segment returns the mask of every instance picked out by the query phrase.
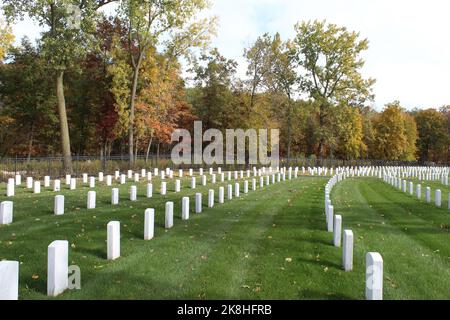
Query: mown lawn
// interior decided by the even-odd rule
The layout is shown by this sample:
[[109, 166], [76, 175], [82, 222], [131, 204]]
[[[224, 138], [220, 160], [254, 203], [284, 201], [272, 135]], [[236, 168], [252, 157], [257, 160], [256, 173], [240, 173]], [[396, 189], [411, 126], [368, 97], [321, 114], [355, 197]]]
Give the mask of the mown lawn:
[[[20, 299], [46, 299], [47, 246], [54, 240], [68, 240], [70, 244], [69, 261], [81, 268], [82, 290], [66, 291], [59, 299], [364, 299], [365, 277], [365, 253], [369, 251], [381, 252], [385, 262], [384, 299], [450, 299], [450, 250], [449, 213], [403, 193], [376, 179], [368, 178], [349, 179], [337, 185], [332, 194], [336, 214], [343, 214], [343, 226], [355, 232], [354, 272], [345, 273], [341, 267], [341, 248], [332, 247], [332, 235], [326, 232], [323, 208], [323, 192], [327, 178], [303, 177], [295, 180], [282, 182], [244, 196], [241, 183], [241, 198], [217, 205], [218, 184], [190, 190], [190, 179], [183, 179], [181, 193], [173, 194], [174, 182], [168, 185], [169, 195], [164, 197], [159, 194], [160, 181], [154, 181], [154, 198], [145, 199], [145, 182], [138, 185], [138, 202], [130, 202], [128, 192], [131, 182], [120, 187], [120, 206], [110, 206], [110, 188], [97, 183], [97, 210], [86, 210], [87, 187], [72, 191], [64, 189], [62, 193], [66, 196], [66, 215], [57, 217], [52, 215], [54, 192], [43, 189], [41, 195], [34, 195], [30, 190], [16, 189], [14, 200], [14, 224], [0, 227], [0, 259], [20, 260]], [[121, 258], [113, 262], [106, 261], [106, 224], [113, 220], [121, 221]], [[155, 238], [150, 241], [143, 241], [143, 222], [145, 208], [156, 208]], [[168, 231], [164, 230], [164, 206], [166, 201], [175, 201], [175, 227]], [[181, 199], [184, 195], [191, 198], [191, 219], [185, 223], [181, 219]], [[197, 215], [193, 213], [195, 192], [203, 192], [204, 212]], [[215, 188], [216, 206], [211, 209], [206, 208], [208, 188]], [[3, 184], [0, 201], [5, 201]]]

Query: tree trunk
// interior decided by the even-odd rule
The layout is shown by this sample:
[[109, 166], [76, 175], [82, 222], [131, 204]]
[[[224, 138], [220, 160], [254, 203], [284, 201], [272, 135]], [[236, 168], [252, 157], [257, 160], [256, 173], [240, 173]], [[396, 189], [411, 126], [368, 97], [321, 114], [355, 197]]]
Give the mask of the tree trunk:
[[31, 158], [32, 149], [34, 140], [34, 124], [33, 122], [30, 129], [29, 138], [28, 150], [27, 161], [29, 162]]
[[288, 103], [287, 122], [287, 156], [289, 162], [290, 160], [291, 153], [292, 135], [292, 106], [290, 96], [288, 93]]
[[147, 148], [145, 161], [147, 164], [148, 160], [150, 151], [153, 138], [153, 136], [151, 136], [148, 143]]
[[138, 60], [134, 69], [133, 81], [132, 83], [130, 103], [129, 136], [129, 149], [130, 165], [134, 165], [134, 130], [135, 108], [135, 102], [137, 90], [138, 81], [139, 77], [139, 71], [142, 59], [142, 53], [140, 53]]
[[60, 71], [57, 77], [56, 90], [57, 88], [57, 99], [58, 109], [60, 124], [60, 132], [61, 140], [62, 154], [64, 159], [63, 163], [65, 173], [71, 174], [73, 169], [72, 168], [72, 162], [70, 144], [70, 140], [66, 108], [64, 92], [64, 71]]

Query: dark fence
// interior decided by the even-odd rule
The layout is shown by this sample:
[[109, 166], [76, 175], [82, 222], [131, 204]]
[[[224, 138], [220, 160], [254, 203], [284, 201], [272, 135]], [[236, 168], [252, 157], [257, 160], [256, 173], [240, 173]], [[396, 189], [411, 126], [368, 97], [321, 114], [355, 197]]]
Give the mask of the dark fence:
[[[83, 172], [94, 176], [99, 172], [103, 172], [106, 174], [112, 174], [117, 170], [124, 171], [129, 169], [136, 170], [144, 168], [149, 169], [157, 167], [162, 168], [183, 169], [205, 167], [210, 167], [206, 165], [187, 165], [175, 166], [171, 160], [170, 154], [162, 155], [152, 155], [147, 158], [141, 155], [137, 156], [133, 164], [130, 164], [128, 155], [110, 156], [103, 157], [97, 156], [72, 156], [73, 175], [80, 176]], [[64, 157], [43, 157], [27, 158], [0, 158], [0, 181], [5, 181], [17, 174], [25, 176], [32, 176], [39, 179], [47, 175], [53, 177], [63, 177], [65, 174], [63, 163]], [[407, 162], [403, 161], [369, 160], [365, 159], [351, 160], [345, 160], [318, 158], [293, 157], [280, 159], [280, 166], [319, 167], [362, 166], [409, 166], [428, 165], [433, 166], [437, 164], [431, 163]], [[225, 170], [239, 170], [250, 169], [254, 165], [219, 165]]]

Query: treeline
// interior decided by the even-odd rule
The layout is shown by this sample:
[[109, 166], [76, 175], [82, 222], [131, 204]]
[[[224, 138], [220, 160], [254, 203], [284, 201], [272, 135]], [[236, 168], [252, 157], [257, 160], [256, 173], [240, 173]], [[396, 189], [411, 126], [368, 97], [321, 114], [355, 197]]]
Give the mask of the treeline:
[[[242, 50], [248, 64], [246, 78], [237, 77], [237, 63], [225, 57], [216, 49], [207, 48], [210, 38], [215, 32], [216, 18], [199, 19], [198, 15], [209, 6], [205, 0], [183, 0], [152, 2], [137, 0], [119, 1], [80, 1], [81, 23], [74, 29], [68, 22], [70, 17], [64, 8], [67, 1], [51, 2], [16, 0], [3, 0], [3, 10], [10, 21], [26, 14], [48, 27], [35, 45], [25, 38], [19, 46], [11, 47], [10, 29], [1, 27], [0, 53], [5, 55], [4, 63], [0, 64], [0, 156], [33, 156], [62, 155], [66, 157], [66, 168], [70, 171], [70, 155], [107, 155], [128, 153], [132, 161], [137, 154], [170, 152], [171, 146], [171, 132], [177, 128], [191, 129], [195, 120], [203, 121], [204, 129], [251, 128], [281, 128], [281, 154], [286, 157], [309, 156], [355, 159], [364, 158], [394, 160], [414, 160], [448, 162], [450, 112], [448, 108], [407, 111], [396, 101], [389, 103], [381, 113], [371, 109], [373, 79], [365, 79], [360, 72], [365, 62], [361, 57], [369, 42], [345, 28], [319, 21], [298, 23], [295, 27], [296, 37], [283, 41], [279, 35], [262, 34], [251, 46]], [[106, 17], [98, 10], [109, 2], [117, 2], [117, 13], [112, 17]], [[181, 60], [189, 65], [189, 79], [184, 78]]]

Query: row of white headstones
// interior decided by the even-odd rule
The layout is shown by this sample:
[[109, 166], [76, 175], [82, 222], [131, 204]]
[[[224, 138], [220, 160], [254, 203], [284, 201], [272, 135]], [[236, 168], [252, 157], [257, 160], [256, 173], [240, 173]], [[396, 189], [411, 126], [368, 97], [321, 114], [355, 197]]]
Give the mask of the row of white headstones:
[[[389, 184], [405, 193], [408, 193], [413, 196], [415, 191], [418, 200], [422, 199], [422, 188], [421, 184], [416, 184], [416, 188], [414, 192], [414, 183], [411, 181], [404, 180], [398, 177], [388, 174], [383, 175], [383, 181]], [[442, 207], [442, 193], [440, 189], [436, 189], [435, 192], [435, 205], [438, 207]], [[425, 193], [425, 199], [427, 203], [431, 203], [431, 188], [426, 186]], [[450, 193], [448, 193], [448, 210], [450, 210]]]
[[[333, 233], [333, 243], [335, 247], [341, 247], [342, 241], [342, 262], [344, 270], [347, 272], [353, 271], [353, 258], [354, 236], [353, 231], [348, 229], [342, 231], [342, 226], [343, 220], [341, 215], [334, 215], [334, 205], [333, 207], [330, 197], [331, 192], [336, 184], [350, 177], [356, 177], [379, 176], [383, 169], [379, 167], [360, 167], [356, 171], [346, 168], [337, 171], [339, 172], [329, 180], [325, 188], [325, 207], [326, 227], [328, 232]], [[365, 294], [366, 300], [383, 300], [383, 260], [381, 255], [377, 252], [368, 252], [366, 255], [366, 285]]]
[[[48, 296], [56, 296], [68, 289], [68, 241], [58, 240], [51, 243], [48, 247], [47, 292]], [[19, 261], [0, 261], [0, 300], [18, 300]], [[270, 167], [266, 172], [266, 168], [257, 170], [254, 168], [254, 177], [258, 176], [260, 189], [268, 185], [298, 177], [299, 167], [294, 169], [278, 168], [274, 171]], [[107, 260], [117, 260], [120, 256], [120, 221], [112, 221], [107, 224]], [[144, 240], [151, 240], [154, 236], [155, 209], [145, 209], [144, 228]], [[12, 201], [3, 201], [1, 205], [0, 217], [3, 222], [12, 223]], [[173, 214], [174, 202], [167, 202], [165, 206], [165, 229], [173, 228]], [[60, 215], [64, 213], [64, 196], [58, 194], [55, 198], [54, 215]], [[189, 220], [189, 210], [190, 197], [182, 197], [182, 220]], [[202, 193], [195, 193], [195, 213], [202, 213]], [[95, 209], [95, 191], [88, 191], [88, 209]], [[212, 189], [208, 191], [208, 207], [213, 209], [215, 199], [214, 195], [215, 191]], [[325, 175], [328, 170], [320, 168], [308, 168], [309, 174], [313, 175], [319, 173]], [[112, 188], [112, 204], [118, 204], [118, 188]], [[130, 200], [137, 201], [137, 187], [131, 185]], [[227, 196], [228, 200], [233, 200], [233, 187], [230, 183], [227, 187]], [[220, 187], [218, 199], [219, 204], [224, 203], [224, 187]], [[240, 198], [240, 183], [236, 182], [234, 188], [234, 196]], [[188, 173], [192, 176], [191, 185], [192, 190], [196, 188], [196, 179], [192, 170]], [[161, 195], [167, 194], [166, 182], [161, 181]], [[153, 187], [150, 182], [147, 186], [147, 197], [152, 197]], [[244, 179], [244, 193], [247, 194], [249, 190], [249, 181]], [[257, 180], [252, 178], [252, 191], [257, 190]], [[239, 177], [244, 178], [244, 173], [235, 171], [235, 180]], [[180, 180], [176, 180], [176, 193], [181, 190]], [[206, 186], [206, 178], [201, 169], [202, 184]], [[169, 177], [173, 177], [173, 173], [169, 168], [166, 172]], [[210, 172], [214, 184], [215, 175], [211, 169]], [[222, 182], [224, 182], [224, 174], [219, 170]], [[158, 170], [154, 169], [154, 176], [158, 176]], [[128, 177], [133, 177], [131, 169], [128, 173]], [[231, 172], [228, 172], [228, 180], [231, 180]], [[117, 175], [123, 183], [123, 175]], [[67, 180], [73, 182], [73, 178], [67, 176]], [[179, 176], [183, 178], [183, 173], [180, 169]], [[139, 181], [139, 177], [135, 175], [135, 181]], [[250, 177], [250, 171], [247, 171], [247, 177]], [[165, 179], [163, 174], [160, 179]], [[306, 169], [302, 168], [303, 174]], [[152, 176], [148, 175], [150, 181]]]
[[440, 181], [443, 185], [448, 186], [449, 184], [449, 171], [450, 171], [448, 167], [407, 167], [393, 166], [384, 167], [384, 173], [394, 177], [405, 179], [415, 178], [420, 180], [431, 181]]

